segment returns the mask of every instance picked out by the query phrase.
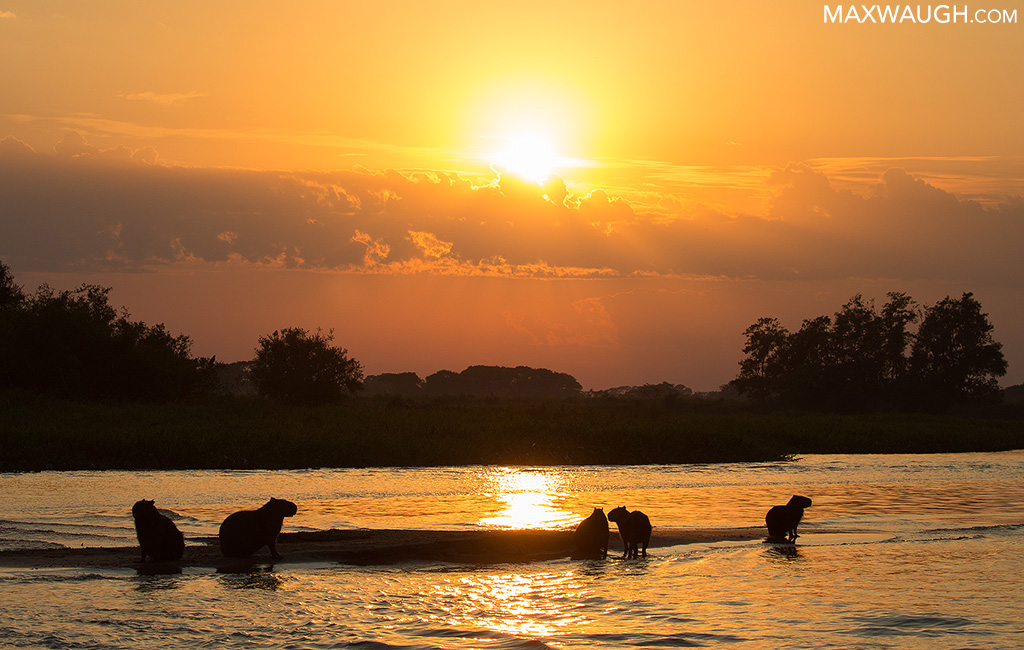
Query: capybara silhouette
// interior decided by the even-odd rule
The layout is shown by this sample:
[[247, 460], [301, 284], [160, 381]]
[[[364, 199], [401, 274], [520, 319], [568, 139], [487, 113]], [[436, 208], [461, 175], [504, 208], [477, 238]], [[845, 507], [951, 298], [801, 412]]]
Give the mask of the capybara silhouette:
[[290, 501], [272, 498], [257, 510], [235, 512], [227, 517], [222, 523], [219, 530], [219, 538], [222, 554], [227, 557], [240, 558], [247, 558], [263, 547], [267, 545], [273, 558], [279, 560], [283, 558], [276, 552], [276, 539], [282, 527], [284, 518], [294, 516], [298, 507]]
[[594, 508], [593, 512], [578, 525], [573, 534], [573, 548], [572, 559], [603, 559], [607, 557], [609, 530], [608, 520], [604, 513], [602, 508]]
[[135, 527], [141, 550], [141, 562], [145, 562], [148, 555], [152, 561], [159, 561], [178, 560], [183, 556], [184, 548], [184, 538], [171, 519], [159, 512], [153, 500], [147, 500], [143, 499], [135, 503], [132, 508]]
[[646, 558], [652, 530], [652, 526], [647, 515], [639, 511], [628, 511], [624, 506], [619, 506], [610, 511], [607, 516], [608, 520], [616, 522], [624, 548], [623, 558], [637, 558], [639, 554]]
[[811, 499], [800, 495], [794, 495], [786, 505], [773, 506], [766, 514], [765, 521], [769, 535], [767, 541], [779, 541], [794, 542], [797, 537], [797, 527], [802, 518], [805, 508], [811, 507], [812, 503]]

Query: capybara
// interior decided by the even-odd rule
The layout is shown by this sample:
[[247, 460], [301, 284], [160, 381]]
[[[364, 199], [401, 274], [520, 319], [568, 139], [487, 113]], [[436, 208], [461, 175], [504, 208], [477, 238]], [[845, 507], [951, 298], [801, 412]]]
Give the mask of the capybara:
[[628, 511], [624, 506], [619, 506], [608, 513], [607, 520], [616, 522], [624, 548], [623, 558], [636, 558], [641, 554], [646, 557], [646, 551], [650, 541], [652, 526], [647, 515], [639, 511]]
[[608, 520], [604, 513], [602, 508], [594, 508], [593, 512], [578, 525], [573, 534], [573, 550], [572, 559], [603, 559], [607, 557], [609, 530]]
[[812, 503], [811, 499], [803, 496], [794, 495], [786, 505], [778, 505], [773, 507], [766, 513], [765, 520], [769, 535], [766, 541], [773, 542], [794, 542], [797, 537], [797, 527], [802, 518], [805, 508], [811, 507]]
[[132, 508], [132, 514], [134, 518], [135, 527], [141, 550], [141, 561], [145, 563], [147, 555], [153, 561], [164, 561], [181, 559], [184, 551], [184, 538], [171, 519], [159, 512], [153, 500], [147, 500], [143, 499], [135, 503]]
[[282, 527], [284, 518], [294, 516], [298, 507], [290, 501], [272, 498], [257, 510], [235, 512], [225, 519], [219, 528], [219, 538], [222, 554], [227, 557], [242, 558], [249, 557], [264, 546], [268, 547], [273, 558], [279, 560], [283, 558], [276, 552], [276, 539]]

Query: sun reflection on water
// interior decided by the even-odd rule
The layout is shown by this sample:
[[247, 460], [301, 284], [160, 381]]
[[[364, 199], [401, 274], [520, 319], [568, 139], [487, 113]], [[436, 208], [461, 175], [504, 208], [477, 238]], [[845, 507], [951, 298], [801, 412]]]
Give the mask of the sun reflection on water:
[[565, 527], [577, 523], [579, 518], [577, 514], [560, 507], [559, 503], [568, 496], [567, 477], [558, 471], [509, 468], [490, 469], [487, 478], [490, 492], [497, 501], [497, 510], [487, 513], [478, 522], [484, 527], [515, 529], [538, 528], [548, 529]]
[[591, 593], [590, 588], [569, 571], [561, 572], [522, 574], [516, 573], [476, 575], [464, 575], [438, 585], [432, 597], [443, 612], [436, 622], [451, 628], [467, 630], [480, 629], [490, 633], [532, 638], [555, 637], [584, 629], [591, 621], [583, 612], [583, 603]]

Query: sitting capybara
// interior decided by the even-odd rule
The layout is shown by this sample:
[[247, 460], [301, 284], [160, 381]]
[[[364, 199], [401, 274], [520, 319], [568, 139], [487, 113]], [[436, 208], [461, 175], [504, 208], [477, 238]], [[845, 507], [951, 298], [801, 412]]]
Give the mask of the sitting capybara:
[[236, 512], [228, 516], [221, 525], [219, 531], [219, 538], [222, 554], [227, 557], [247, 558], [264, 546], [268, 547], [273, 558], [279, 560], [283, 558], [276, 552], [276, 539], [282, 527], [284, 518], [294, 516], [298, 507], [290, 501], [272, 498], [257, 510]]
[[183, 556], [184, 548], [184, 540], [183, 535], [169, 518], [158, 511], [153, 500], [143, 500], [135, 503], [132, 508], [132, 513], [141, 550], [141, 561], [145, 563], [147, 554], [151, 560], [156, 561], [178, 560]]
[[577, 526], [573, 534], [573, 548], [572, 559], [603, 559], [607, 557], [609, 529], [608, 520], [604, 513], [602, 508], [594, 508], [593, 512]]
[[765, 520], [769, 535], [767, 542], [794, 542], [797, 537], [797, 527], [802, 518], [804, 509], [812, 506], [812, 500], [804, 496], [794, 495], [786, 505], [778, 505], [773, 507], [766, 513]]
[[[652, 526], [647, 515], [639, 511], [629, 512], [624, 506], [619, 506], [608, 513], [607, 520], [616, 522], [624, 547], [624, 553], [623, 558], [637, 558], [640, 553], [646, 558], [646, 550], [649, 544], [652, 530]], [[642, 551], [638, 550], [642, 545]]]

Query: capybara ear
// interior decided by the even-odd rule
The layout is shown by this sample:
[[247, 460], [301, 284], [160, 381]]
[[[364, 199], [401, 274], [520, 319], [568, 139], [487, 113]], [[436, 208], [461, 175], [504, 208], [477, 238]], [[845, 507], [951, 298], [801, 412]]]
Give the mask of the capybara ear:
[[789, 505], [798, 507], [805, 508], [811, 507], [812, 503], [811, 499], [807, 497], [799, 495], [793, 495], [788, 504]]

